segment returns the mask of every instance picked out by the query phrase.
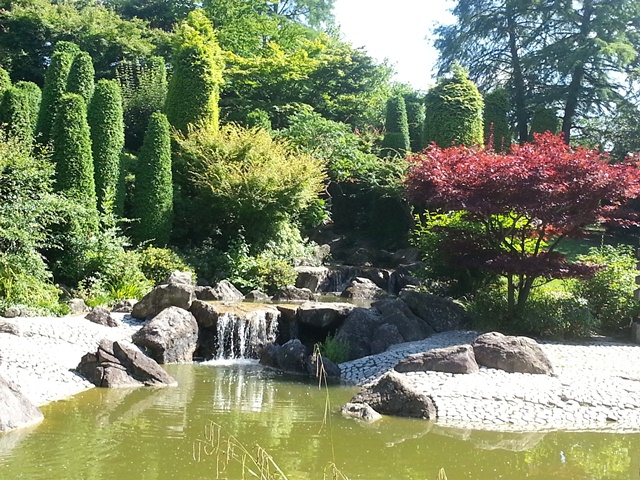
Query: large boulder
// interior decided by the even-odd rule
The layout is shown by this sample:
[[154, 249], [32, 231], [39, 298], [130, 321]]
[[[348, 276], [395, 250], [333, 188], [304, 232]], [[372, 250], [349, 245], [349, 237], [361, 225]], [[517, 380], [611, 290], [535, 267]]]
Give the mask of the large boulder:
[[[67, 302], [67, 305], [71, 314], [74, 315], [84, 313], [89, 311], [91, 309], [87, 305], [83, 299], [77, 298], [73, 298]], [[22, 316], [26, 316], [23, 313]]]
[[435, 333], [432, 327], [423, 320], [414, 314], [406, 303], [399, 299], [377, 301], [373, 306], [381, 313], [385, 322], [395, 325], [403, 339], [406, 342], [421, 340], [430, 336]]
[[353, 310], [355, 306], [347, 303], [329, 302], [305, 302], [297, 308], [297, 320], [300, 325], [310, 326], [314, 328], [323, 329], [333, 328], [341, 324], [344, 320]]
[[244, 296], [244, 300], [248, 301], [266, 303], [264, 302], [269, 302], [271, 301], [271, 297], [265, 293], [259, 290], [252, 290]]
[[114, 306], [111, 311], [118, 313], [131, 313], [136, 303], [139, 301], [135, 299], [124, 299], [126, 300], [121, 300], [117, 302]]
[[328, 378], [339, 379], [341, 376], [341, 370], [339, 366], [329, 358], [325, 356], [309, 355], [306, 360], [306, 365], [307, 373], [313, 378], [319, 379]]
[[376, 354], [384, 352], [391, 346], [396, 344], [403, 343], [404, 339], [400, 333], [396, 325], [385, 323], [376, 328], [373, 333], [370, 346], [371, 350], [371, 354]]
[[448, 299], [434, 295], [413, 290], [405, 289], [400, 293], [400, 297], [409, 307], [413, 313], [425, 321], [436, 333], [459, 329], [470, 321], [470, 317], [461, 306]]
[[98, 387], [112, 388], [138, 386], [176, 386], [177, 382], [156, 362], [144, 354], [136, 346], [120, 341], [113, 342], [105, 339], [100, 342], [97, 353], [88, 353], [83, 356], [77, 368], [78, 372]]
[[282, 370], [294, 373], [307, 373], [306, 362], [308, 355], [305, 346], [298, 339], [294, 339], [287, 342], [277, 351], [276, 356], [278, 367]]
[[200, 286], [195, 288], [195, 293], [198, 300], [209, 301], [243, 301], [244, 296], [232, 283], [227, 280], [222, 280], [214, 286]]
[[347, 344], [349, 351], [348, 360], [352, 360], [370, 355], [372, 354], [371, 345], [376, 329], [385, 322], [380, 313], [375, 309], [356, 308], [351, 312], [337, 332], [334, 340]]
[[504, 370], [511, 373], [517, 372], [535, 374], [553, 374], [553, 368], [550, 360], [534, 339], [521, 336], [506, 336], [497, 332], [490, 332], [479, 336], [471, 343], [477, 363], [482, 366]]
[[16, 429], [27, 427], [41, 422], [44, 418], [42, 412], [29, 400], [20, 392], [16, 385], [1, 376], [0, 377], [0, 433]]
[[313, 292], [307, 288], [298, 288], [294, 286], [290, 285], [275, 292], [272, 298], [273, 301], [284, 301], [301, 302], [315, 300], [315, 296]]
[[90, 313], [85, 316], [86, 319], [94, 323], [105, 326], [110, 327], [117, 327], [121, 325], [119, 321], [113, 318], [110, 314], [109, 310], [103, 307], [98, 306], [93, 308]]
[[165, 284], [186, 285], [190, 286], [194, 285], [192, 272], [184, 271], [174, 270], [176, 271], [171, 272], [164, 282], [161, 283]]
[[328, 291], [330, 282], [330, 277], [331, 273], [329, 268], [322, 266], [318, 267], [308, 266], [299, 266], [295, 268], [297, 275], [295, 286], [298, 288], [305, 288], [314, 293], [321, 291]]
[[188, 363], [192, 362], [198, 339], [198, 325], [196, 320], [190, 312], [178, 307], [169, 307], [162, 311], [133, 335], [133, 342], [160, 364], [169, 363]]
[[459, 345], [445, 348], [431, 350], [421, 353], [411, 355], [398, 362], [394, 368], [398, 372], [402, 373], [424, 371], [433, 371], [460, 374], [474, 373], [480, 370], [474, 356], [473, 348], [469, 345]]
[[156, 287], [133, 306], [132, 312], [132, 316], [139, 319], [148, 319], [154, 317], [164, 310], [170, 307], [177, 307], [188, 311], [195, 297], [193, 286], [181, 284], [165, 284]]
[[351, 403], [363, 403], [368, 404], [379, 414], [426, 419], [436, 419], [436, 407], [432, 398], [418, 391], [405, 376], [394, 371], [389, 371], [373, 383], [367, 386], [352, 398]]
[[370, 279], [361, 277], [354, 277], [341, 294], [342, 297], [354, 299], [374, 299], [386, 296], [387, 292], [380, 288]]
[[398, 295], [404, 288], [412, 287], [416, 287], [421, 284], [421, 280], [416, 276], [417, 272], [424, 268], [424, 262], [417, 262], [407, 265], [401, 265], [392, 272], [390, 277], [388, 291], [392, 294]]
[[287, 342], [282, 346], [274, 344], [266, 345], [260, 349], [260, 364], [290, 373], [301, 374], [305, 374], [313, 378], [332, 378], [339, 379], [341, 375], [340, 367], [328, 358], [324, 356], [309, 355], [305, 346], [298, 339], [294, 339]]

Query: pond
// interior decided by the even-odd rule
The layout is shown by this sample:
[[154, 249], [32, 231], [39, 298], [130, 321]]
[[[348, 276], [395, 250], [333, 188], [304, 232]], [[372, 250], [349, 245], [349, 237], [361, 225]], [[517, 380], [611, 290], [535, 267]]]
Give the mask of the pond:
[[[185, 365], [168, 365], [167, 370], [180, 382], [178, 388], [117, 390], [93, 389], [67, 400], [44, 406], [45, 421], [34, 428], [0, 435], [0, 479], [86, 480], [99, 479], [137, 480], [202, 479], [241, 479], [241, 445], [253, 453], [256, 443], [269, 454], [290, 480], [313, 480], [333, 477], [328, 465], [333, 462], [348, 479], [387, 480], [435, 480], [441, 467], [445, 469], [449, 480], [542, 479], [640, 479], [640, 434], [548, 432], [544, 433], [498, 433], [458, 429], [418, 420], [387, 418], [371, 426], [342, 418], [336, 411], [356, 391], [354, 387], [334, 386], [319, 391], [317, 384], [301, 378], [281, 374], [252, 363], [224, 365], [203, 364]], [[227, 448], [229, 434], [238, 440], [232, 451]], [[235, 454], [237, 459], [225, 466], [226, 454]]]

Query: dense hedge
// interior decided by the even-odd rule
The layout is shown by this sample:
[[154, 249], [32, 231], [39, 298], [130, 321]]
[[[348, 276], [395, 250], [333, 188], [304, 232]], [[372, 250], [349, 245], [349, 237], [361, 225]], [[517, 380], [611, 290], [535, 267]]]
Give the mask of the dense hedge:
[[151, 115], [146, 135], [138, 158], [138, 171], [136, 175], [133, 208], [133, 213], [137, 221], [133, 229], [133, 236], [136, 243], [151, 242], [157, 246], [164, 246], [168, 243], [171, 231], [171, 225], [173, 214], [173, 192], [171, 162], [171, 144], [170, 127], [165, 114], [157, 112]]
[[31, 143], [34, 134], [41, 97], [41, 90], [37, 85], [31, 82], [20, 81], [13, 86], [6, 90], [1, 102], [0, 103], [0, 123], [6, 124], [9, 135], [21, 142], [27, 143]]
[[465, 71], [456, 67], [451, 78], [441, 79], [436, 86], [429, 90], [425, 102], [426, 109], [424, 139], [427, 144], [434, 143], [444, 148], [454, 145], [462, 145], [469, 146], [482, 144], [483, 138], [483, 99], [476, 86], [469, 80]]
[[42, 143], [48, 143], [51, 137], [51, 131], [58, 104], [62, 95], [66, 92], [68, 76], [73, 62], [73, 55], [67, 52], [60, 51], [53, 54], [50, 64], [46, 72], [36, 130], [38, 136], [38, 140]]
[[508, 120], [508, 115], [511, 109], [508, 93], [505, 88], [497, 88], [486, 95], [484, 101], [484, 138], [485, 144], [488, 144], [493, 135], [493, 144], [496, 151], [508, 151], [512, 142], [512, 133], [509, 127]]
[[90, 131], [87, 121], [86, 108], [83, 98], [76, 94], [64, 94], [58, 103], [57, 111], [51, 133], [53, 148], [52, 158], [55, 164], [56, 190], [62, 192], [68, 197], [82, 204], [89, 209], [95, 209], [96, 199], [93, 162], [92, 157]]
[[10, 77], [8, 72], [1, 67], [0, 68], [0, 100], [2, 95], [7, 89], [11, 87], [11, 82]]
[[531, 122], [530, 131], [530, 139], [532, 139], [534, 133], [544, 133], [548, 131], [554, 134], [558, 134], [561, 129], [561, 122], [556, 113], [555, 110], [547, 108], [540, 108], [535, 111]]
[[400, 95], [394, 95], [388, 99], [386, 107], [385, 133], [382, 144], [383, 150], [387, 156], [399, 155], [403, 155], [410, 149], [410, 141], [409, 130], [406, 107], [404, 98]]
[[422, 150], [425, 146], [423, 140], [425, 113], [425, 107], [422, 103], [409, 101], [406, 104], [407, 118], [409, 130], [410, 146], [411, 151], [416, 152]]
[[67, 92], [79, 94], [88, 105], [94, 89], [95, 72], [91, 57], [87, 52], [80, 52], [75, 56], [70, 69], [67, 82]]
[[188, 133], [188, 125], [204, 125], [217, 129], [219, 120], [219, 90], [222, 83], [222, 71], [224, 66], [221, 50], [217, 42], [212, 25], [203, 12], [198, 10], [191, 12], [186, 20], [176, 28], [176, 41], [172, 63], [173, 71], [168, 88], [165, 109], [170, 124], [182, 133]]
[[94, 167], [94, 174], [98, 207], [102, 207], [108, 195], [114, 194], [114, 212], [121, 216], [123, 212], [124, 197], [120, 171], [120, 159], [124, 145], [124, 127], [122, 97], [119, 85], [115, 80], [103, 80], [97, 83], [88, 111], [88, 122], [90, 126]]

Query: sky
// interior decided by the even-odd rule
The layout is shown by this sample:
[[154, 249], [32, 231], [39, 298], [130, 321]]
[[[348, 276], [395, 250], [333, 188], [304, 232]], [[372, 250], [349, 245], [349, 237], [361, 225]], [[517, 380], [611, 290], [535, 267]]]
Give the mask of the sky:
[[344, 39], [351, 42], [354, 47], [364, 47], [370, 56], [380, 61], [387, 58], [397, 71], [394, 80], [412, 85], [416, 89], [425, 90], [435, 83], [433, 68], [437, 59], [437, 52], [433, 47], [431, 40], [433, 36], [430, 32], [431, 28], [439, 22], [448, 23], [452, 22], [452, 15], [446, 11], [456, 3], [451, 0], [335, 0], [334, 11], [336, 23], [340, 26]]

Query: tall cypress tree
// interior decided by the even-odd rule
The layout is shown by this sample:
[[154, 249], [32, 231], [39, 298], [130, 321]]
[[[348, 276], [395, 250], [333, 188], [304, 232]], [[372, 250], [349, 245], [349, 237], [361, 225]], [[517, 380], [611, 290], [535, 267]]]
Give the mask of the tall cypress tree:
[[423, 140], [425, 112], [425, 106], [421, 103], [413, 101], [406, 101], [407, 120], [409, 129], [410, 145], [411, 151], [416, 152], [422, 150], [425, 146]]
[[133, 213], [138, 222], [133, 229], [133, 238], [138, 244], [150, 240], [154, 245], [163, 246], [167, 244], [170, 236], [173, 213], [173, 193], [171, 163], [171, 148], [170, 125], [165, 115], [157, 112], [151, 115], [146, 135], [138, 159], [138, 171], [135, 182]]
[[95, 72], [91, 56], [87, 52], [81, 51], [75, 57], [73, 61], [69, 72], [66, 91], [69, 93], [73, 93], [81, 95], [88, 106], [94, 89], [95, 76]]
[[219, 115], [219, 91], [223, 80], [222, 75], [224, 64], [221, 50], [217, 42], [212, 25], [202, 10], [193, 10], [188, 16], [176, 29], [176, 41], [172, 63], [173, 71], [168, 88], [165, 109], [170, 124], [182, 133], [187, 133], [189, 125], [200, 125], [218, 129]]
[[499, 152], [508, 151], [512, 143], [512, 133], [508, 121], [508, 115], [511, 110], [508, 91], [503, 88], [497, 88], [487, 94], [484, 100], [484, 137], [485, 145], [488, 144], [492, 135], [494, 149]]
[[33, 139], [41, 97], [41, 90], [35, 83], [20, 81], [6, 91], [0, 105], [0, 123], [7, 124], [8, 131], [11, 136], [22, 142], [30, 144]]
[[451, 78], [441, 79], [436, 86], [430, 89], [426, 97], [425, 103], [426, 109], [424, 139], [426, 144], [434, 142], [439, 146], [444, 148], [454, 145], [481, 145], [483, 141], [483, 99], [475, 84], [469, 80], [466, 72], [460, 67], [455, 67]]
[[53, 149], [52, 158], [55, 164], [56, 182], [56, 190], [62, 192], [68, 197], [77, 201], [89, 209], [96, 209], [96, 196], [89, 124], [87, 122], [86, 107], [83, 98], [76, 94], [64, 94], [58, 103], [58, 107], [51, 133]]
[[405, 100], [400, 93], [391, 97], [387, 101], [386, 110], [385, 133], [382, 143], [383, 150], [387, 156], [399, 155], [403, 156], [410, 149], [410, 141], [409, 130]]
[[118, 216], [122, 216], [124, 200], [123, 187], [121, 183], [120, 160], [124, 144], [124, 128], [123, 111], [121, 90], [116, 80], [98, 80], [88, 111], [88, 122], [90, 127], [94, 168], [94, 175], [98, 206], [101, 210], [109, 192], [114, 195], [114, 211]]
[[46, 72], [42, 94], [42, 99], [40, 107], [36, 129], [36, 133], [40, 142], [44, 144], [49, 142], [51, 135], [51, 131], [58, 104], [61, 98], [66, 91], [69, 72], [73, 61], [74, 55], [65, 51], [59, 51], [52, 54], [51, 62]]

